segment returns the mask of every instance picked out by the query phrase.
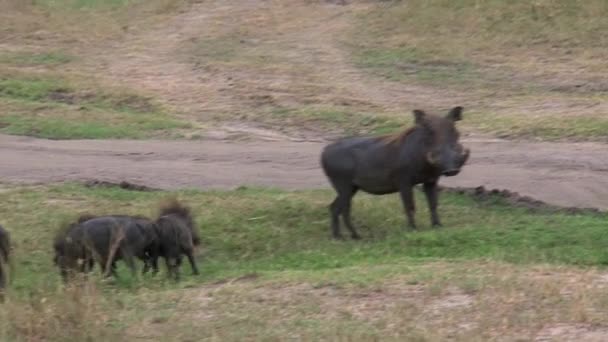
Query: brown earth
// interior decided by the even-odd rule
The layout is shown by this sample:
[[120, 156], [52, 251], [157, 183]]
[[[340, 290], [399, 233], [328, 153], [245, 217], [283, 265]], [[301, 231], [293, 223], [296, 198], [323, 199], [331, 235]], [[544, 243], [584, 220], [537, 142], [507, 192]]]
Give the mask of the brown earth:
[[[31, 184], [68, 181], [86, 181], [95, 180], [111, 182], [125, 181], [153, 188], [170, 189], [190, 188], [209, 189], [229, 189], [245, 185], [278, 187], [289, 189], [329, 188], [318, 161], [323, 142], [296, 142], [284, 140], [265, 141], [260, 139], [248, 141], [211, 140], [191, 141], [146, 141], [112, 140], [53, 141], [24, 137], [0, 135], [0, 178], [2, 182]], [[462, 173], [455, 177], [443, 179], [441, 183], [451, 187], [478, 187], [508, 189], [558, 206], [608, 208], [608, 162], [605, 145], [592, 143], [542, 143], [514, 142], [495, 139], [469, 139], [464, 143], [472, 149], [472, 157]]]

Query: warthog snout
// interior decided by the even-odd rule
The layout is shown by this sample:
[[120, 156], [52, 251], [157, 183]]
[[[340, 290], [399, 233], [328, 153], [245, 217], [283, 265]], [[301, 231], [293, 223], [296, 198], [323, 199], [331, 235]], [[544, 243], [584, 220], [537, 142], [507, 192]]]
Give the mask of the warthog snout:
[[461, 168], [467, 161], [470, 155], [470, 150], [459, 145], [458, 148], [452, 149], [434, 150], [426, 153], [426, 161], [430, 164], [440, 169], [443, 176], [454, 176], [459, 174]]
[[442, 175], [450, 177], [450, 176], [454, 176], [460, 173], [460, 169], [451, 169], [443, 172]]
[[470, 149], [466, 148], [465, 149], [464, 148], [458, 157], [457, 158], [458, 162], [457, 160], [455, 167], [453, 167], [446, 169], [442, 171], [442, 175], [447, 177], [454, 176], [458, 175], [460, 173], [461, 167], [465, 164], [468, 159], [470, 155]]

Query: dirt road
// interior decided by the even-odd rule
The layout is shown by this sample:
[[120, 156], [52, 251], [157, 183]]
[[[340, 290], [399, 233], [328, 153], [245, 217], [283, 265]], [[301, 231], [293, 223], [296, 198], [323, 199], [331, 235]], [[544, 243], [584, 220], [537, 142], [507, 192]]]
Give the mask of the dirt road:
[[[165, 189], [193, 188], [206, 189], [230, 189], [241, 185], [278, 187], [290, 189], [325, 188], [329, 186], [318, 164], [319, 152], [324, 144], [309, 142], [268, 141], [234, 142], [219, 140], [187, 141], [137, 141], [121, 140], [99, 141], [53, 141], [22, 137], [0, 135], [0, 181], [7, 183], [45, 183], [67, 181], [102, 180], [115, 182], [124, 181]], [[472, 187], [482, 185], [492, 188], [508, 189], [557, 205], [608, 209], [608, 149], [605, 145], [587, 143], [581, 144], [527, 143], [485, 139], [464, 141], [473, 150], [470, 163], [459, 176], [441, 179], [443, 185]]]

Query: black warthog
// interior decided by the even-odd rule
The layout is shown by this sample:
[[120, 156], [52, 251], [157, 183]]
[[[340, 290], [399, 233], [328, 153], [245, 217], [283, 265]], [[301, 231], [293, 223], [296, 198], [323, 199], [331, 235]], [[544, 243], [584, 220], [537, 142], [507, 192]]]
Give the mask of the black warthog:
[[464, 148], [459, 142], [459, 134], [454, 123], [462, 119], [462, 107], [455, 107], [444, 117], [428, 115], [423, 110], [414, 110], [415, 126], [393, 135], [373, 137], [355, 137], [343, 139], [326, 146], [322, 153], [321, 162], [324, 171], [337, 193], [337, 197], [330, 206], [332, 231], [335, 238], [341, 238], [338, 216], [342, 215], [344, 222], [354, 239], [360, 239], [359, 235], [351, 223], [351, 200], [359, 189], [371, 194], [380, 195], [400, 192], [401, 197], [410, 228], [416, 228], [414, 217], [415, 208], [413, 194], [413, 186], [422, 183], [430, 209], [432, 226], [441, 226], [437, 211], [438, 189], [438, 180], [440, 176], [456, 176], [469, 157], [469, 150]]
[[83, 214], [75, 222], [67, 224], [58, 231], [55, 237], [53, 245], [54, 253], [54, 262], [59, 268], [62, 277], [66, 282], [71, 273], [78, 272], [88, 272], [93, 266], [93, 260], [86, 247], [83, 240], [84, 234], [80, 224], [95, 217], [94, 215]]
[[182, 260], [182, 255], [186, 255], [190, 263], [194, 275], [199, 273], [193, 254], [195, 246], [200, 244], [200, 239], [195, 227], [193, 218], [189, 208], [180, 204], [178, 201], [174, 200], [169, 202], [161, 208], [159, 216], [156, 222], [156, 227], [159, 239], [159, 251], [161, 256], [165, 258], [166, 263], [169, 275], [173, 275], [175, 280], [179, 280], [179, 270]]
[[157, 272], [158, 247], [157, 249], [158, 239], [154, 222], [144, 217], [121, 215], [95, 217], [80, 224], [78, 228], [82, 230], [82, 241], [88, 252], [100, 265], [103, 274], [107, 275], [109, 271], [115, 275], [116, 261], [123, 260], [134, 274], [136, 269], [134, 261], [134, 256], [144, 261], [144, 273], [151, 266]]
[[4, 289], [7, 286], [9, 274], [8, 270], [10, 261], [10, 236], [8, 232], [0, 225], [0, 299], [2, 299]]

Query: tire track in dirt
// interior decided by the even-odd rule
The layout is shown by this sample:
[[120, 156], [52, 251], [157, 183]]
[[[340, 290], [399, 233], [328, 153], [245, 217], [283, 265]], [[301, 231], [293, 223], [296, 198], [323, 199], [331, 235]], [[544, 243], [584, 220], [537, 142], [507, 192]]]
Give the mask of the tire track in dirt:
[[[244, 185], [297, 189], [330, 188], [319, 165], [319, 155], [324, 144], [315, 142], [265, 141], [232, 142], [223, 140], [177, 141], [84, 140], [80, 141], [53, 141], [24, 137], [0, 135], [0, 178], [1, 182], [29, 184], [95, 180], [115, 182], [126, 181], [151, 187], [170, 190], [185, 188], [212, 189], [229, 189]], [[590, 143], [569, 144], [512, 142], [486, 139], [469, 139], [464, 143], [473, 150], [470, 161], [459, 176], [441, 179], [441, 185], [467, 187], [484, 186], [488, 188], [508, 189], [554, 205], [574, 207], [590, 207], [608, 210], [608, 162], [606, 145]]]

